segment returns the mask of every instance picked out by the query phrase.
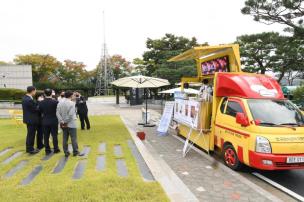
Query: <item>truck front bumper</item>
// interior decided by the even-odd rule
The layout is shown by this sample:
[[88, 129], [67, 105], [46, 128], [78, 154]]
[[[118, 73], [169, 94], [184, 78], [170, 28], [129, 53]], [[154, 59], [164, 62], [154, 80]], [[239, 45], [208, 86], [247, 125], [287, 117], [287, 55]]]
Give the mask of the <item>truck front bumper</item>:
[[258, 153], [253, 151], [249, 151], [249, 162], [250, 166], [258, 169], [265, 170], [283, 170], [300, 169], [304, 169], [304, 162], [298, 163], [287, 163], [287, 158], [290, 157], [304, 157], [304, 154], [270, 154]]

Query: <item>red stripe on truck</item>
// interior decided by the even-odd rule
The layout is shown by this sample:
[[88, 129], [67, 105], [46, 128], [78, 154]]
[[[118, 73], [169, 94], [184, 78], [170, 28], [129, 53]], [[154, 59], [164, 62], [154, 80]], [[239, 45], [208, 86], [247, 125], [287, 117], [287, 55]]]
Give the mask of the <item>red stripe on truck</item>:
[[244, 136], [245, 138], [250, 137], [250, 134], [235, 130], [221, 125], [217, 124], [215, 124], [216, 126], [230, 131], [237, 133]]
[[243, 159], [243, 147], [238, 146], [237, 152], [238, 158], [240, 161], [241, 162], [243, 163], [244, 162]]

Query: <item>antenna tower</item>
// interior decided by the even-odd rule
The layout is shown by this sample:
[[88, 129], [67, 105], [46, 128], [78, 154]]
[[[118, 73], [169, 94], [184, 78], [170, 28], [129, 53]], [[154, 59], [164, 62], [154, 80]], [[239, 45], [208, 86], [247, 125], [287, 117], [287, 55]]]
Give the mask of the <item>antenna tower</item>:
[[97, 74], [95, 91], [94, 96], [108, 95], [110, 90], [109, 88], [110, 84], [114, 79], [113, 73], [111, 68], [109, 65], [109, 57], [107, 49], [106, 41], [105, 28], [105, 15], [103, 10], [103, 39], [104, 41], [102, 47], [101, 56], [100, 61], [97, 67]]

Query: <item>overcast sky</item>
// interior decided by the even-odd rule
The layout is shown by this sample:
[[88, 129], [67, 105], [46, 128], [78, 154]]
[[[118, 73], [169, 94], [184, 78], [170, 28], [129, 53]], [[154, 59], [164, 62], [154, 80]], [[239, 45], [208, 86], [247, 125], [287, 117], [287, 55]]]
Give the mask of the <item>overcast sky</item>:
[[129, 60], [141, 56], [146, 49], [145, 42], [148, 37], [152, 39], [162, 37], [166, 32], [189, 37], [195, 36], [199, 43], [207, 42], [212, 45], [234, 42], [238, 35], [270, 31], [281, 31], [282, 27], [277, 25], [269, 26], [254, 22], [251, 17], [242, 15], [240, 11], [244, 4], [244, 0], [119, 0], [0, 0], [0, 60], [12, 61], [15, 55], [33, 53], [50, 54], [61, 60], [70, 59], [84, 62], [89, 70], [95, 67], [101, 55], [101, 46], [103, 42], [102, 11], [105, 10], [106, 32], [106, 41], [110, 55], [121, 54]]

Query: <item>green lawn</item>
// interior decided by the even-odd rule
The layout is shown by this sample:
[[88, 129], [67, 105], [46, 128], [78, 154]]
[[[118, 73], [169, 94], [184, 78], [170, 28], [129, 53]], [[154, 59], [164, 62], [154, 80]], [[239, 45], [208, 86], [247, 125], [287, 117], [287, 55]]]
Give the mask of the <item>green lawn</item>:
[[[77, 162], [82, 157], [70, 157], [64, 169], [59, 174], [51, 174], [58, 161], [63, 156], [63, 152], [56, 154], [47, 161], [41, 161], [41, 158], [45, 155], [43, 150], [38, 155], [30, 156], [24, 153], [7, 165], [3, 165], [1, 162], [17, 151], [25, 151], [25, 135], [26, 131], [24, 126], [17, 126], [13, 120], [0, 119], [0, 151], [5, 148], [13, 146], [13, 150], [0, 157], [0, 197], [0, 201], [20, 201], [24, 202], [29, 201], [71, 201], [75, 202], [94, 201], [169, 201], [161, 187], [157, 182], [144, 182], [135, 161], [127, 144], [127, 140], [131, 138], [126, 128], [118, 116], [96, 116], [91, 118], [92, 126], [91, 131], [78, 131], [78, 139], [80, 150], [86, 145], [91, 146], [91, 151], [88, 157], [88, 161], [84, 175], [81, 179], [77, 180], [72, 179], [73, 172]], [[123, 151], [123, 157], [127, 165], [129, 176], [124, 178], [117, 175], [115, 158], [113, 147], [116, 144], [120, 144]], [[96, 171], [96, 159], [98, 155], [98, 146], [100, 142], [106, 142], [106, 169], [103, 171]], [[43, 169], [40, 173], [29, 185], [21, 186], [20, 183], [31, 171], [36, 165], [42, 165]], [[4, 174], [20, 161], [27, 159], [29, 162], [24, 168], [9, 179], [3, 179]], [[61, 149], [62, 136], [60, 133], [59, 140]]]

